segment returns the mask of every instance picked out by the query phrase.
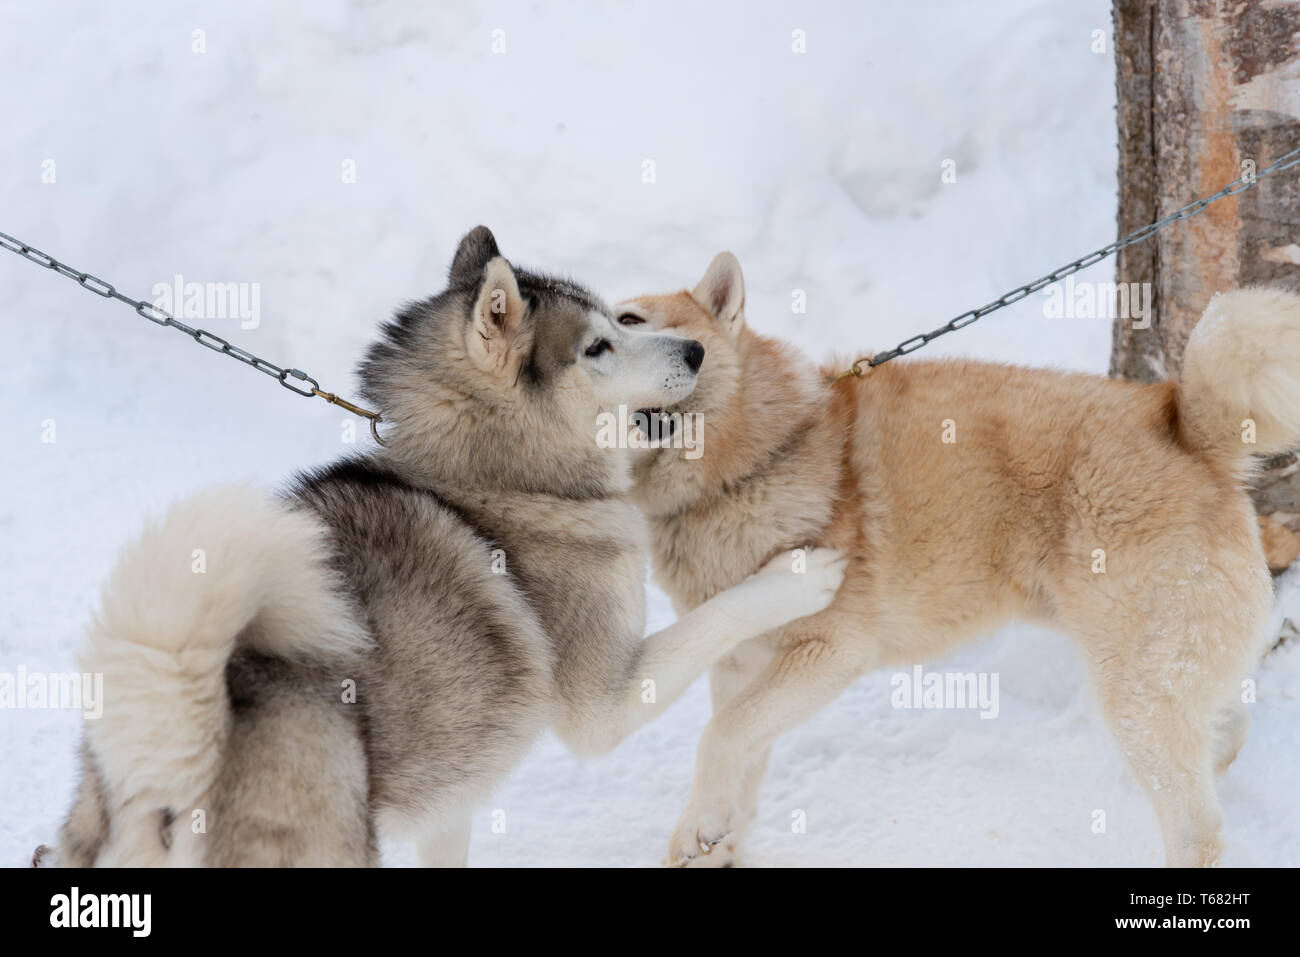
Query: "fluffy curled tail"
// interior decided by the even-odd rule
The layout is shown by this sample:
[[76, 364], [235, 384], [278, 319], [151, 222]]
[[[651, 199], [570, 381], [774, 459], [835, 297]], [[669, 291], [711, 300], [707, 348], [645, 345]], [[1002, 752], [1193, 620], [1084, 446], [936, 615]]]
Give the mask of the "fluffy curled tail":
[[103, 715], [86, 723], [87, 743], [101, 777], [112, 828], [100, 864], [143, 865], [168, 863], [167, 821], [201, 807], [218, 776], [232, 719], [226, 683], [226, 664], [238, 647], [286, 659], [314, 661], [359, 653], [368, 640], [328, 564], [332, 552], [323, 526], [311, 516], [243, 486], [209, 490], [179, 503], [124, 550], [103, 592], [101, 609], [91, 626], [80, 659], [83, 672], [103, 674]]
[[1223, 467], [1240, 475], [1249, 471], [1253, 455], [1267, 456], [1283, 452], [1300, 442], [1300, 296], [1272, 287], [1253, 287], [1215, 295], [1187, 341], [1178, 388], [1179, 434], [1183, 443]]

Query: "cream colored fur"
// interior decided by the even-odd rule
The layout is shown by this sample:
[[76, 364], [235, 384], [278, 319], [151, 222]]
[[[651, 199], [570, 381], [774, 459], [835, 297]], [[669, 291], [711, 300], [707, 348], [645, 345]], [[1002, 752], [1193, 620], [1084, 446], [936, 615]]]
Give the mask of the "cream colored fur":
[[[1192, 332], [1186, 347], [1177, 391], [1185, 445], [1198, 449], [1231, 471], [1250, 467], [1253, 455], [1267, 456], [1282, 453], [1294, 445], [1300, 433], [1300, 301], [1293, 293], [1274, 288], [1256, 286], [1214, 296]], [[1253, 445], [1242, 440], [1251, 423], [1256, 431]]]
[[237, 645], [292, 660], [340, 660], [363, 650], [368, 642], [327, 563], [330, 549], [322, 525], [304, 510], [293, 510], [249, 486], [207, 490], [179, 503], [124, 551], [103, 591], [101, 605], [79, 658], [82, 671], [104, 674], [105, 711], [113, 720], [87, 721], [87, 737], [101, 773], [113, 828], [99, 863], [104, 866], [144, 866], [197, 861], [173, 859], [187, 853], [188, 820], [175, 830], [179, 839], [169, 852], [161, 838], [160, 808], [181, 810], [201, 807], [220, 770], [231, 716], [226, 687], [226, 666]]
[[692, 795], [669, 845], [669, 864], [730, 864], [752, 817], [772, 740], [821, 709], [865, 671], [928, 662], [1013, 618], [1040, 622], [1070, 634], [1078, 643], [1104, 713], [1156, 812], [1170, 865], [1210, 865], [1221, 857], [1220, 813], [1212, 775], [1228, 765], [1243, 741], [1248, 718], [1240, 701], [1241, 681], [1259, 660], [1272, 593], [1251, 503], [1241, 486], [1254, 454], [1280, 451], [1300, 440], [1300, 297], [1273, 289], [1248, 289], [1217, 296], [1187, 343], [1182, 382], [1145, 386], [1091, 376], [967, 361], [898, 360], [831, 386], [826, 375], [848, 365], [839, 360], [817, 372], [788, 346], [753, 332], [745, 325], [740, 265], [722, 253], [693, 292], [638, 298], [618, 308], [625, 322], [696, 338], [707, 349], [696, 391], [679, 409], [703, 416], [707, 439], [698, 462], [666, 449], [640, 467], [636, 494], [651, 524], [656, 575], [682, 613], [749, 574], [776, 550], [810, 544], [835, 546], [851, 554], [848, 575], [832, 607], [741, 648], [712, 672], [715, 714], [701, 740]]

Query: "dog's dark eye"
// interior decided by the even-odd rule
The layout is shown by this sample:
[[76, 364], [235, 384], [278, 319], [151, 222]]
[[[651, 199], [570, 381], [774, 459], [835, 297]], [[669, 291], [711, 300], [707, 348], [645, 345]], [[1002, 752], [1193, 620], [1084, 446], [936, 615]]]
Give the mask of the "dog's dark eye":
[[585, 351], [585, 355], [589, 357], [595, 357], [600, 355], [607, 350], [613, 350], [611, 345], [606, 339], [599, 339], [589, 346]]
[[631, 313], [624, 313], [619, 316], [617, 320], [619, 324], [627, 326], [642, 324], [646, 321], [642, 318]]

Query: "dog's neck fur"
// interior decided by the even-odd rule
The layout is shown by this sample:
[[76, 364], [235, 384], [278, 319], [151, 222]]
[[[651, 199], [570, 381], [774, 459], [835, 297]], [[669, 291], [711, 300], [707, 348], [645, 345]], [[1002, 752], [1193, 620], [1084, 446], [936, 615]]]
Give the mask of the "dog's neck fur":
[[522, 436], [509, 424], [509, 409], [496, 409], [488, 413], [497, 422], [486, 423], [483, 406], [475, 406], [481, 420], [468, 427], [462, 419], [453, 431], [446, 422], [411, 422], [399, 426], [401, 433], [389, 440], [380, 457], [410, 485], [446, 492], [458, 490], [517, 497], [530, 495], [578, 502], [626, 496], [631, 481], [627, 461], [615, 451], [596, 448], [594, 438], [586, 442], [563, 442], [563, 436]]
[[510, 554], [532, 548], [533, 538], [557, 548], [561, 539], [573, 546], [588, 539], [610, 540], [612, 528], [619, 531], [613, 536], [644, 555], [648, 549], [643, 524], [628, 496], [631, 480], [625, 451], [597, 448], [592, 440], [564, 434], [520, 436], [506, 408], [486, 408], [481, 402], [468, 403], [479, 413], [471, 442], [462, 423], [457, 432], [436, 421], [409, 422], [405, 429], [395, 429], [387, 447], [375, 453], [375, 461], [413, 487], [426, 490], [459, 511]]
[[554, 396], [529, 393], [530, 386], [516, 382], [511, 388], [498, 388], [465, 371], [469, 365], [463, 340], [466, 329], [446, 328], [421, 351], [438, 356], [442, 367], [434, 369], [404, 361], [405, 355], [371, 372], [369, 391], [386, 418], [384, 461], [410, 484], [447, 492], [458, 489], [505, 494], [535, 494], [569, 500], [588, 500], [625, 495], [632, 481], [627, 453], [597, 447], [594, 414], [587, 434], [573, 420], [573, 411], [559, 407]]
[[651, 520], [671, 518], [699, 508], [707, 508], [713, 499], [732, 494], [788, 454], [788, 448], [823, 413], [830, 394], [812, 363], [784, 343], [744, 329], [736, 351], [740, 362], [733, 380], [717, 387], [723, 398], [719, 409], [699, 413], [703, 421], [703, 453], [698, 459], [687, 459], [685, 449], [664, 448], [637, 466], [633, 498]]
[[[424, 490], [474, 517], [477, 523], [494, 530], [506, 516], [511, 529], [529, 528], [545, 536], [556, 531], [556, 516], [562, 516], [570, 538], [582, 538], [597, 514], [604, 514], [609, 510], [636, 513], [627, 493], [626, 483], [602, 471], [568, 474], [553, 473], [546, 487], [498, 480], [479, 483], [476, 471], [455, 472], [445, 460], [440, 467], [433, 467], [431, 458], [413, 456], [400, 447], [385, 449], [375, 455], [375, 462], [413, 487]], [[608, 539], [610, 530], [603, 528], [599, 534]], [[522, 543], [502, 541], [509, 548]]]
[[[693, 608], [716, 593], [739, 582], [779, 550], [816, 544], [831, 520], [843, 466], [844, 435], [831, 411], [831, 391], [814, 365], [789, 346], [744, 329], [737, 347], [738, 364], [728, 390], [722, 387], [720, 408], [704, 415], [703, 455], [689, 460], [682, 449], [664, 449], [638, 467], [633, 497], [649, 521], [656, 579], [672, 598], [679, 612]], [[790, 496], [784, 497], [780, 515], [764, 505], [763, 484], [774, 483], [800, 490], [793, 508]], [[749, 556], [744, 574], [735, 574], [735, 561], [709, 561], [720, 542]]]

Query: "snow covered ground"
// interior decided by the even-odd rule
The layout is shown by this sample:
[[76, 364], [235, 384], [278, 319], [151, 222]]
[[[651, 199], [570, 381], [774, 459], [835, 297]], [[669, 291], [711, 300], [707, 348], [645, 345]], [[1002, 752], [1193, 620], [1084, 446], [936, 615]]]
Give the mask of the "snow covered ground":
[[[437, 290], [458, 235], [478, 221], [491, 225], [511, 259], [577, 275], [611, 298], [692, 284], [718, 249], [731, 248], [747, 270], [750, 322], [819, 356], [893, 344], [1103, 243], [1114, 235], [1115, 155], [1113, 57], [1094, 51], [1094, 31], [1110, 32], [1108, 0], [755, 3], [639, 2], [612, 11], [594, 5], [359, 2], [170, 4], [0, 1], [0, 227], [142, 296], [181, 273], [187, 281], [257, 283], [261, 322], [215, 319], [207, 327], [278, 364], [299, 366], [346, 395], [355, 357], [395, 304]], [[206, 483], [250, 478], [268, 485], [347, 450], [344, 416], [60, 280], [5, 253], [0, 256], [0, 436], [0, 671], [65, 671], [118, 545], [177, 496]], [[1000, 714], [892, 709], [888, 674], [872, 675], [778, 745], [751, 848], [756, 865], [1154, 865], [1162, 858], [1155, 819], [1091, 704], [1072, 646], [1055, 634], [1014, 627], [932, 667], [1000, 675]], [[579, 760], [545, 740], [476, 819], [472, 865], [645, 865], [657, 862], [687, 793], [695, 743], [709, 713], [703, 680], [670, 713], [602, 760]], [[1300, 639], [1262, 664], [1251, 740], [1222, 783], [1229, 865], [1300, 865]], [[0, 710], [0, 864], [23, 864], [36, 843], [53, 839], [72, 790], [79, 715], [64, 710]], [[1048, 319], [1035, 296], [930, 350], [1104, 372], [1111, 328], [1105, 319]], [[665, 599], [652, 591], [651, 628], [671, 619]], [[807, 290], [807, 314], [791, 312], [794, 289]], [[506, 834], [492, 833], [492, 809], [506, 810]], [[1107, 281], [1114, 266], [1104, 262], [1082, 278]], [[407, 847], [390, 847], [389, 862], [411, 863]], [[793, 31], [804, 30], [806, 53], [792, 53]], [[1093, 833], [1094, 810], [1106, 811], [1106, 833]], [[944, 161], [955, 161], [956, 182], [941, 182]]]

